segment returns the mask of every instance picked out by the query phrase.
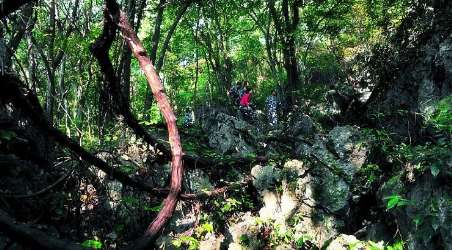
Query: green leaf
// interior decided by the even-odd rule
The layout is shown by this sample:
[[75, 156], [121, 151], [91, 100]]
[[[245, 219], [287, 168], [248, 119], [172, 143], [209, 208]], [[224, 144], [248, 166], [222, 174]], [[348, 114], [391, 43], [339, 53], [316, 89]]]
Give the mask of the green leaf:
[[153, 207], [149, 207], [145, 206], [144, 209], [145, 211], [158, 212], [162, 209], [163, 205], [163, 203], [161, 204]]
[[103, 245], [100, 241], [94, 240], [87, 240], [85, 241], [80, 245], [85, 248], [101, 249]]
[[438, 175], [440, 171], [440, 169], [438, 165], [436, 164], [435, 164], [431, 166], [430, 169], [431, 173], [434, 177], [438, 176]]
[[397, 207], [404, 206], [409, 204], [409, 200], [405, 199], [404, 199], [399, 195], [393, 195], [391, 196], [385, 197], [384, 199], [388, 200], [387, 203], [387, 210], [389, 210], [395, 207]]
[[17, 136], [15, 132], [11, 131], [4, 130], [0, 130], [0, 139], [5, 139], [3, 140], [9, 141], [16, 137]]
[[195, 250], [199, 248], [199, 241], [196, 239], [190, 236], [183, 236], [181, 237], [176, 239], [172, 241], [172, 244], [177, 248], [181, 248], [183, 244], [184, 245], [188, 245], [188, 249], [191, 250]]
[[415, 224], [416, 228], [422, 224], [423, 222], [423, 218], [421, 216], [417, 215], [413, 220], [413, 221]]
[[204, 223], [202, 226], [202, 227], [204, 230], [205, 231], [208, 233], [213, 233], [214, 230], [213, 225], [212, 223]]
[[393, 208], [397, 205], [400, 200], [400, 196], [396, 195], [388, 197], [390, 199], [387, 202], [387, 210], [389, 210]]
[[389, 245], [387, 246], [387, 250], [403, 250], [404, 248], [405, 243], [403, 241], [399, 241], [393, 244], [394, 245]]

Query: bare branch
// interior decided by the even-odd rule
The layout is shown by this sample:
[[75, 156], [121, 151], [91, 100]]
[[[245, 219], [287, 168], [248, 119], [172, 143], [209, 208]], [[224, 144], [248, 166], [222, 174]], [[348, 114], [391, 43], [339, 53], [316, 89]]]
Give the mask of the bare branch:
[[34, 249], [57, 249], [80, 250], [84, 249], [80, 245], [51, 237], [44, 233], [25, 224], [20, 224], [16, 222], [4, 211], [0, 209], [0, 230], [20, 242], [29, 244]]

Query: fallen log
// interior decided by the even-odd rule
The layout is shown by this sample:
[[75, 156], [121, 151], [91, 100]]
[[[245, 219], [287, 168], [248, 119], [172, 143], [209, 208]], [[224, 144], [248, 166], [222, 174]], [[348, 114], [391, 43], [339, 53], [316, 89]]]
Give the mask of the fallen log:
[[64, 147], [69, 149], [83, 160], [98, 168], [103, 171], [108, 175], [126, 185], [134, 187], [152, 194], [159, 195], [161, 193], [149, 185], [134, 178], [129, 177], [127, 174], [117, 169], [112, 167], [106, 162], [90, 153], [76, 142], [68, 137], [60, 131], [52, 126], [47, 120], [36, 96], [24, 86], [18, 78], [12, 75], [6, 74], [0, 75], [0, 79], [2, 83], [2, 92], [0, 92], [0, 97], [6, 100], [9, 100], [14, 103], [27, 114], [31, 121], [48, 136]]
[[80, 245], [48, 236], [48, 235], [41, 231], [33, 228], [26, 224], [21, 224], [16, 222], [4, 211], [0, 209], [0, 230], [5, 233], [12, 238], [16, 239], [19, 242], [25, 244], [29, 244], [32, 249], [52, 249], [50, 250], [59, 249], [76, 250], [80, 250], [84, 249]]

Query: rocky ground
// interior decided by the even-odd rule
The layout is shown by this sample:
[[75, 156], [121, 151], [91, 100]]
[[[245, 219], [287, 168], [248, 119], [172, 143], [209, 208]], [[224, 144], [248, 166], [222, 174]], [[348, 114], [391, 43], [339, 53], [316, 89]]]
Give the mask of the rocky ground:
[[[214, 161], [222, 161], [221, 165], [200, 168], [194, 167], [186, 169], [183, 192], [188, 193], [207, 193], [219, 187], [231, 187], [226, 192], [200, 199], [181, 199], [176, 211], [155, 246], [160, 249], [372, 249], [452, 249], [451, 209], [452, 190], [449, 184], [452, 176], [452, 159], [450, 153], [450, 138], [438, 135], [440, 143], [419, 145], [424, 158], [408, 157], [416, 154], [416, 146], [408, 149], [390, 139], [389, 135], [379, 130], [347, 125], [324, 123], [301, 111], [288, 114], [289, 120], [272, 129], [266, 128], [264, 118], [255, 120], [251, 124], [233, 113], [212, 109], [202, 115], [194, 127], [182, 131], [184, 148], [189, 154], [209, 157]], [[103, 172], [71, 158], [60, 158], [65, 152], [54, 152], [52, 156], [56, 164], [51, 171], [41, 170], [46, 164], [32, 158], [47, 152], [17, 156], [17, 147], [31, 147], [44, 141], [37, 131], [29, 128], [25, 119], [16, 119], [15, 137], [2, 133], [3, 152], [12, 152], [1, 154], [2, 164], [10, 167], [2, 168], [1, 199], [9, 212], [14, 208], [16, 218], [33, 223], [35, 227], [51, 235], [80, 242], [86, 239], [92, 239], [103, 243], [104, 248], [111, 249], [121, 248], [140, 234], [161, 206], [161, 198], [135, 191], [108, 177]], [[170, 166], [159, 158], [155, 149], [128, 135], [118, 126], [118, 145], [110, 151], [102, 151], [95, 154], [100, 158], [154, 187], [164, 188], [168, 183]], [[20, 249], [11, 239], [0, 234], [0, 248]], [[7, 122], [21, 116], [10, 109], [2, 113], [2, 121]], [[33, 192], [54, 182], [61, 192]], [[323, 109], [332, 114], [337, 113], [332, 107]], [[14, 167], [9, 166], [11, 162], [22, 163]]]
[[[178, 248], [172, 243], [204, 249], [261, 249], [265, 248], [288, 249], [382, 249], [389, 246], [395, 249], [452, 249], [450, 231], [452, 191], [447, 183], [450, 178], [451, 157], [446, 158], [445, 166], [440, 173], [411, 169], [408, 163], [401, 167], [381, 151], [383, 140], [374, 136], [373, 130], [346, 125], [326, 130], [306, 114], [293, 115], [291, 120], [277, 129], [265, 132], [246, 122], [226, 113], [211, 111], [205, 120], [201, 121], [201, 126], [209, 145], [220, 155], [263, 156], [268, 160], [259, 164], [228, 169], [228, 175], [221, 181], [230, 182], [243, 181], [246, 176], [252, 176], [252, 182], [246, 189], [228, 192], [224, 196], [201, 202], [200, 208], [187, 212], [188, 203], [181, 203], [177, 213], [157, 245], [167, 249]], [[198, 170], [187, 170], [186, 185], [208, 191], [220, 181], [208, 179], [208, 174]]]
[[[330, 90], [321, 101], [300, 103], [274, 128], [267, 128], [263, 112], [257, 112], [255, 118], [246, 122], [238, 112], [218, 107], [201, 107], [196, 112], [196, 122], [192, 128], [181, 128], [183, 148], [195, 163], [186, 170], [183, 190], [185, 194], [201, 194], [200, 198], [182, 198], [172, 218], [154, 245], [160, 249], [363, 249], [452, 249], [452, 154], [450, 112], [452, 105], [450, 96], [451, 84], [452, 41], [449, 26], [438, 24], [450, 19], [450, 3], [441, 15], [430, 17], [428, 13], [415, 18], [403, 30], [424, 29], [417, 39], [406, 35], [414, 32], [400, 33], [388, 47], [374, 52], [372, 68], [362, 69], [380, 78], [367, 80], [365, 74], [360, 81], [374, 83], [372, 95], [366, 89]], [[36, 128], [19, 108], [2, 99], [0, 105], [0, 223], [6, 222], [3, 210], [18, 221], [26, 223], [51, 236], [78, 242], [101, 242], [104, 249], [121, 249], [141, 234], [160, 209], [163, 197], [140, 192], [124, 185], [54, 144], [45, 131]], [[110, 146], [94, 154], [128, 175], [156, 188], [166, 188], [171, 167], [158, 150], [137, 138], [119, 123], [104, 144]], [[0, 233], [0, 249], [24, 249], [12, 239]], [[444, 100], [438, 116], [437, 100]], [[162, 132], [155, 128], [149, 128], [155, 136]], [[199, 157], [210, 160], [197, 164]], [[84, 145], [93, 152], [96, 148]]]

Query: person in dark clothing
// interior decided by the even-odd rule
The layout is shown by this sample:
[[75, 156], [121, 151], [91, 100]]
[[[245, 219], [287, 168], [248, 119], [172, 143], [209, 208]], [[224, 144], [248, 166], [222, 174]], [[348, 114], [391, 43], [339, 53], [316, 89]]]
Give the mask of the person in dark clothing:
[[228, 94], [228, 95], [231, 99], [233, 103], [234, 104], [238, 106], [240, 102], [240, 93], [242, 90], [242, 86], [240, 81], [239, 81], [229, 89]]
[[239, 90], [239, 97], [242, 98], [242, 97], [245, 93], [247, 89], [250, 90], [251, 88], [249, 86], [249, 82], [245, 80], [244, 82], [243, 80], [243, 84], [242, 86]]
[[270, 127], [274, 127], [277, 125], [278, 121], [278, 114], [277, 114], [279, 106], [280, 106], [280, 102], [278, 99], [275, 89], [269, 97], [267, 97], [266, 101], [267, 117]]

